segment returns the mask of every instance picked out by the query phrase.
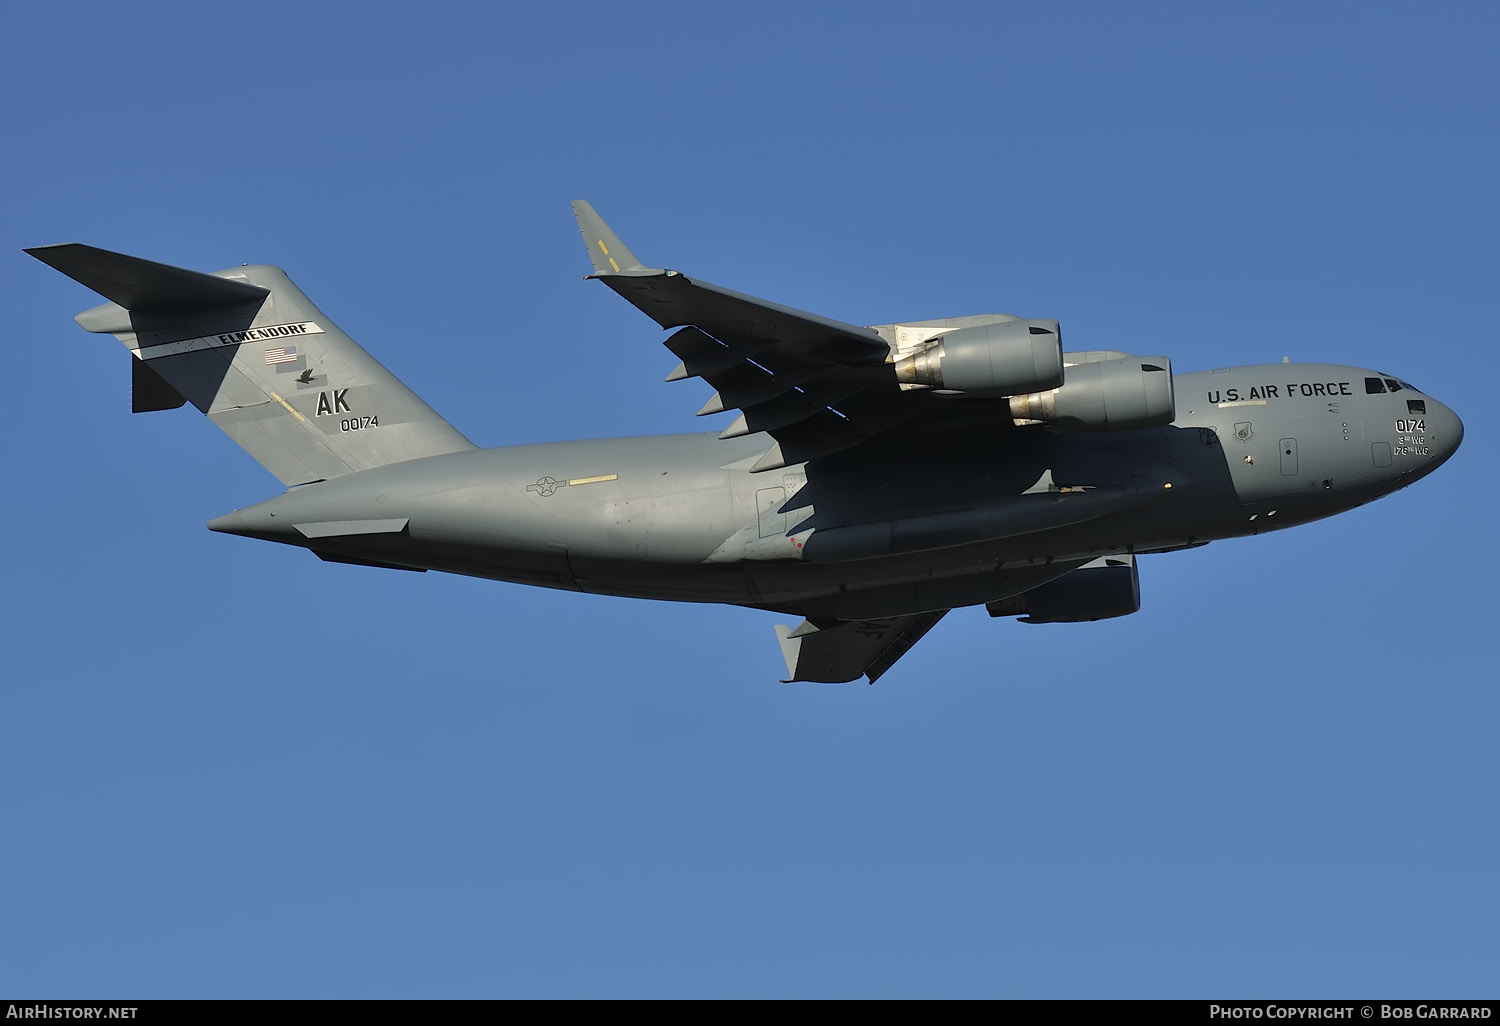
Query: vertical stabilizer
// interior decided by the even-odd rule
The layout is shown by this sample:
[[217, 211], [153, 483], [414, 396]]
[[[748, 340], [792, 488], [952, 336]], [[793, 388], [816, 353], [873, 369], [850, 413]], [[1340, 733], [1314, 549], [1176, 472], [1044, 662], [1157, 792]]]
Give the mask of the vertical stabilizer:
[[206, 275], [76, 243], [25, 251], [111, 300], [75, 318], [88, 331], [114, 334], [134, 355], [133, 408], [138, 412], [172, 408], [191, 402], [286, 486], [327, 479], [389, 463], [475, 447], [316, 308], [279, 268], [252, 265]]

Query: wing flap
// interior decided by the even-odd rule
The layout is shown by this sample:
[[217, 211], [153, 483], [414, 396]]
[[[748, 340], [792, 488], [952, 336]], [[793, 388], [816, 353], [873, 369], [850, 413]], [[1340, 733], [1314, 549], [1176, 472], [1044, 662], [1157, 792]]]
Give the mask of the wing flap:
[[[753, 467], [758, 471], [775, 469], [838, 452], [860, 443], [927, 407], [923, 395], [902, 391], [895, 378], [892, 345], [874, 328], [860, 327], [762, 300], [671, 271], [644, 268], [588, 205], [579, 200], [574, 207], [598, 279], [665, 328], [678, 328], [664, 343], [682, 361], [666, 380], [701, 377], [718, 391], [698, 410], [699, 416], [738, 409], [742, 414], [720, 434], [724, 439], [764, 432], [777, 443]], [[614, 264], [604, 263], [606, 251], [615, 255]]]
[[742, 372], [747, 369], [756, 369], [752, 360], [761, 348], [745, 346], [735, 347], [726, 346], [694, 327], [687, 327], [675, 333], [663, 342], [666, 348], [681, 359], [685, 372], [684, 377], [698, 376], [706, 379], [730, 372]]
[[837, 410], [822, 406], [817, 414], [803, 419], [766, 426], [767, 421], [749, 422], [752, 430], [762, 430], [772, 435], [776, 444], [751, 470], [758, 472], [806, 462], [854, 447], [919, 412], [924, 405], [917, 396], [907, 403], [891, 403], [878, 395], [870, 395], [868, 391], [840, 402]]

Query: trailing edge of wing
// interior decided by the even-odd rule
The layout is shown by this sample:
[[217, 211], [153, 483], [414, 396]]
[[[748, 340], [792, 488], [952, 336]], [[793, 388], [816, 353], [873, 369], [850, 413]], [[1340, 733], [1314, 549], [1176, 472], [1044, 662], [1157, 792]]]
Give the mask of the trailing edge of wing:
[[876, 329], [849, 324], [746, 295], [672, 271], [644, 267], [585, 201], [573, 204], [596, 278], [665, 328], [678, 328], [664, 343], [682, 361], [666, 380], [701, 377], [718, 391], [699, 411], [699, 416], [738, 409], [740, 416], [720, 434], [727, 439], [760, 432], [770, 434], [776, 443], [752, 468], [756, 473], [827, 456], [862, 443], [926, 408], [924, 399], [900, 390], [895, 376], [892, 345]]
[[866, 675], [872, 684], [920, 640], [948, 611], [942, 610], [918, 615], [878, 620], [821, 622], [805, 621], [794, 630], [784, 625], [775, 625], [775, 631], [789, 672], [785, 682], [845, 683]]

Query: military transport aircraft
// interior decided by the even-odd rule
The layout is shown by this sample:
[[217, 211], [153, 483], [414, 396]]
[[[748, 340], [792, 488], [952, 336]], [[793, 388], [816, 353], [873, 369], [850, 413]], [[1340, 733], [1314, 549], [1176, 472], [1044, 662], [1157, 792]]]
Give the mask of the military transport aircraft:
[[478, 449], [332, 323], [277, 267], [248, 265], [207, 275], [74, 243], [26, 251], [110, 300], [76, 316], [86, 331], [114, 334], [132, 353], [134, 411], [166, 410], [191, 402], [287, 487], [282, 495], [210, 521], [210, 530], [300, 546], [329, 561], [411, 570], [433, 570], [618, 596], [744, 605], [804, 618], [798, 626], [776, 626], [790, 681], [876, 680], [953, 607], [975, 605], [1031, 623], [1083, 622], [1128, 614], [1140, 608], [1136, 558], [1308, 522], [1372, 501], [1430, 473], [1458, 449], [1464, 430], [1455, 413], [1398, 376], [1361, 367], [1281, 363], [1174, 375], [1168, 358], [1102, 350], [1064, 352], [1057, 320], [981, 315], [863, 327], [815, 316], [641, 263], [584, 201], [573, 204], [596, 278], [672, 333], [664, 344], [681, 361], [666, 380], [702, 377], [716, 390], [698, 414], [739, 413], [723, 431]]

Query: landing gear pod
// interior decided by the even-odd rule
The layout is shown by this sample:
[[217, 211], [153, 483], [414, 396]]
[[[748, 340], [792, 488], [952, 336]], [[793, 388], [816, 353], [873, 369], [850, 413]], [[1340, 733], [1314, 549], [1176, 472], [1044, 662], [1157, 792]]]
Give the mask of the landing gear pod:
[[1135, 557], [1130, 554], [1117, 554], [1095, 560], [1055, 580], [1021, 595], [987, 604], [986, 609], [992, 617], [1022, 615], [1021, 623], [1085, 622], [1130, 615], [1140, 609], [1139, 583]]

